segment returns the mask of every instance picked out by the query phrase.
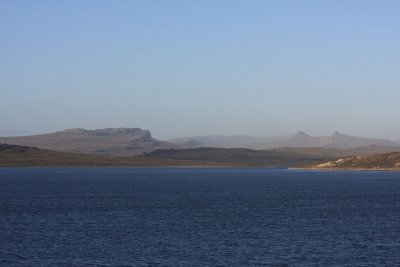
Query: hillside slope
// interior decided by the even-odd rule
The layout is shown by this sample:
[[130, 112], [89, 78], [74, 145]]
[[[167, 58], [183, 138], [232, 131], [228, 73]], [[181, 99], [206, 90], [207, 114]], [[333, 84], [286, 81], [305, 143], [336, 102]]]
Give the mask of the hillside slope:
[[31, 147], [4, 144], [0, 144], [0, 166], [100, 166], [209, 166], [250, 167], [260, 167], [283, 168], [318, 164], [322, 162], [331, 161], [340, 157], [348, 157], [354, 155], [368, 154], [372, 151], [379, 151], [379, 148], [368, 149], [364, 148], [350, 149], [314, 148], [288, 148], [268, 150], [232, 149], [210, 148], [182, 149], [170, 149], [158, 150], [139, 156], [120, 156], [89, 154], [83, 154], [45, 150]]
[[225, 149], [223, 148], [206, 148], [183, 149], [177, 149], [157, 150], [149, 153], [145, 153], [142, 157], [150, 158], [197, 161], [203, 161], [221, 163], [233, 163], [239, 165], [274, 167], [283, 168], [315, 164], [329, 160], [336, 159], [340, 157], [345, 157], [363, 154], [367, 154], [387, 149], [378, 147], [369, 147], [349, 149], [321, 148], [286, 148], [266, 150], [257, 150], [238, 148]]
[[335, 160], [321, 163], [316, 165], [310, 166], [311, 169], [332, 169], [355, 170], [359, 169], [366, 170], [400, 170], [400, 152], [395, 152], [393, 153], [382, 153], [378, 154], [361, 156], [357, 156], [342, 158]]
[[138, 155], [144, 152], [148, 152], [157, 149], [174, 147], [171, 144], [152, 138], [150, 131], [134, 128], [112, 128], [93, 130], [89, 130], [77, 128], [46, 134], [29, 136], [13, 137], [0, 137], [0, 143], [4, 143], [16, 145], [35, 147], [43, 149], [58, 151], [80, 153], [119, 155], [129, 156]]
[[65, 166], [96, 166], [119, 167], [124, 166], [141, 167], [150, 166], [148, 167], [161, 166], [215, 166], [216, 164], [205, 162], [196, 162], [181, 160], [162, 159], [137, 157], [118, 156], [81, 154], [46, 150], [30, 147], [4, 144], [0, 144], [0, 167], [21, 167], [44, 166], [54, 166], [58, 167]]

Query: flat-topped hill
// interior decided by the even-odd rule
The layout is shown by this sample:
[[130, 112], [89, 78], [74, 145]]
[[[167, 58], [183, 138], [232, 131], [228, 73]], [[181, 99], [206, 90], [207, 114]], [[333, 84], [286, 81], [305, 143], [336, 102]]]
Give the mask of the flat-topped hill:
[[157, 149], [174, 147], [166, 142], [163, 142], [152, 137], [150, 131], [137, 128], [111, 128], [92, 130], [88, 130], [81, 128], [77, 128], [46, 134], [15, 137], [0, 137], [0, 143], [4, 143], [25, 146], [37, 147], [43, 149], [58, 151], [69, 152], [97, 154], [120, 155], [124, 155], [128, 156], [137, 155]]

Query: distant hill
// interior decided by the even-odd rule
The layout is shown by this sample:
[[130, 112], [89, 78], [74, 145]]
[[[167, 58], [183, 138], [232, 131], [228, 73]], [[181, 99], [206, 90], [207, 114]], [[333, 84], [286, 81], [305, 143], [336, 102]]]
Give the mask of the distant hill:
[[191, 166], [201, 166], [210, 167], [215, 166], [238, 167], [279, 167], [283, 168], [320, 162], [338, 157], [338, 152], [333, 149], [329, 149], [329, 152], [322, 153], [313, 150], [293, 152], [293, 150], [267, 151], [243, 149], [200, 148], [196, 149], [179, 150], [173, 149], [163, 150], [159, 150], [140, 156], [126, 157], [128, 156], [119, 156], [84, 154], [61, 152], [40, 149], [32, 147], [4, 144], [0, 144], [0, 167], [18, 167], [41, 166], [141, 166], [174, 166], [178, 167]]
[[139, 156], [120, 156], [89, 154], [84, 154], [46, 150], [32, 147], [4, 144], [0, 144], [0, 166], [15, 166], [19, 167], [24, 166], [175, 166], [179, 167], [184, 166], [218, 166], [241, 167], [263, 167], [280, 168], [295, 167], [307, 165], [310, 166], [342, 157], [347, 157], [355, 155], [363, 155], [388, 149], [387, 148], [373, 147], [367, 147], [351, 149], [319, 148], [287, 148], [267, 150], [256, 150], [236, 148], [231, 149], [215, 148], [173, 149], [166, 149], [158, 150]]
[[313, 165], [308, 168], [312, 169], [321, 169], [319, 170], [327, 169], [350, 170], [359, 170], [357, 169], [366, 170], [400, 170], [400, 152], [395, 152], [393, 153], [383, 153], [371, 155], [359, 156], [348, 157], [342, 158], [336, 160], [324, 162], [319, 164]]
[[168, 142], [179, 145], [184, 148], [205, 147], [231, 148], [257, 148], [262, 144], [281, 141], [287, 140], [295, 137], [295, 134], [291, 135], [275, 137], [255, 137], [243, 135], [223, 136], [225, 135], [212, 135], [191, 137], [177, 138], [168, 140]]
[[[82, 154], [45, 150], [31, 147], [5, 144], [0, 144], [0, 167], [20, 167], [43, 166], [103, 166], [107, 167], [120, 166], [132, 167], [157, 166], [220, 166], [220, 163], [216, 164], [205, 162], [196, 162], [181, 160], [160, 159], [154, 158], [145, 158], [138, 156], [134, 157], [101, 155], [86, 154]], [[224, 164], [225, 166], [229, 166], [229, 164]]]
[[207, 136], [189, 137], [169, 140], [170, 143], [174, 143], [186, 148], [205, 147], [232, 148], [266, 149], [280, 148], [285, 147], [316, 147], [339, 148], [351, 148], [369, 146], [392, 147], [400, 147], [398, 143], [386, 140], [351, 136], [337, 132], [336, 132], [329, 136], [323, 136], [319, 137], [311, 136], [303, 132], [298, 132], [298, 133], [290, 135], [275, 137], [261, 137], [239, 136]]
[[378, 146], [386, 146], [390, 147], [390, 146], [394, 147], [399, 146], [399, 144], [395, 142], [390, 141], [381, 139], [366, 138], [362, 137], [357, 137], [344, 134], [337, 132], [335, 132], [329, 139], [329, 143], [325, 145], [327, 146], [325, 147], [345, 148], [352, 147], [359, 147], [371, 145]]
[[207, 148], [207, 147], [188, 149], [171, 149], [157, 150], [149, 153], [145, 153], [142, 157], [149, 158], [196, 161], [220, 163], [232, 163], [238, 166], [258, 166], [279, 168], [283, 168], [301, 166], [315, 164], [330, 160], [336, 159], [340, 157], [345, 157], [357, 155], [367, 155], [372, 153], [376, 153], [389, 150], [394, 151], [394, 148], [380, 147], [370, 146], [372, 147], [352, 148], [347, 149], [339, 148], [285, 148], [265, 150], [256, 150], [240, 148], [232, 148], [228, 149], [222, 148]]
[[400, 144], [386, 140], [358, 137], [356, 137], [336, 132], [330, 136], [315, 137], [302, 132], [285, 136], [271, 137], [229, 136], [206, 136], [183, 138], [166, 141], [159, 140], [152, 137], [150, 131], [137, 128], [111, 128], [92, 130], [88, 130], [81, 128], [77, 128], [45, 134], [28, 136], [8, 137], [0, 137], [0, 143], [4, 143], [23, 146], [36, 147], [43, 149], [55, 151], [78, 153], [99, 154], [125, 156], [133, 156], [159, 149], [211, 147], [220, 148], [241, 148], [262, 150], [288, 147], [291, 148], [335, 148], [346, 149], [362, 147], [367, 147], [371, 148], [376, 147], [388, 149], [378, 152], [390, 152], [392, 148], [400, 148]]
[[70, 129], [47, 134], [29, 136], [11, 137], [0, 137], [0, 143], [4, 143], [18, 145], [36, 147], [43, 149], [58, 151], [82, 153], [118, 155], [138, 155], [144, 152], [148, 152], [157, 149], [175, 147], [168, 143], [152, 138], [151, 133], [147, 130], [143, 130], [139, 128], [112, 128], [93, 130], [88, 130], [81, 128]]

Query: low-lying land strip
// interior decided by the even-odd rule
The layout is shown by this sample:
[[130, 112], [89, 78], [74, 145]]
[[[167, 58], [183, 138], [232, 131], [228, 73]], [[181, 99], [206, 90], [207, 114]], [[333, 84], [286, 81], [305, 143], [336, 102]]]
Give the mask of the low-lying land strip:
[[394, 169], [400, 169], [400, 152], [369, 155], [373, 151], [379, 151], [380, 147], [372, 148], [344, 149], [320, 148], [286, 148], [266, 150], [257, 150], [238, 148], [227, 149], [221, 148], [168, 149], [158, 150], [138, 156], [122, 156], [74, 153], [54, 151], [24, 146], [0, 144], [0, 166], [7, 167], [50, 166], [145, 166], [163, 166], [188, 167], [192, 166], [217, 167], [260, 167], [277, 168], [300, 167], [304, 166], [308, 169]]
[[211, 162], [194, 162], [181, 160], [159, 159], [151, 159], [140, 157], [116, 156], [85, 154], [52, 151], [23, 146], [10, 145], [0, 144], [0, 167], [15, 167], [46, 166], [107, 166], [111, 167], [146, 166], [199, 166], [218, 166]]

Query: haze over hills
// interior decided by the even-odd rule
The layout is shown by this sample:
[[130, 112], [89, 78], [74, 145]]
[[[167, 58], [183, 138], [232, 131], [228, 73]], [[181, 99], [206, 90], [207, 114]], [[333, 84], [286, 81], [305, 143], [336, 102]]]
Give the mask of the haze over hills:
[[257, 147], [257, 144], [262, 144], [287, 140], [295, 137], [295, 133], [291, 135], [274, 137], [256, 137], [244, 135], [208, 135], [204, 136], [188, 137], [178, 138], [167, 140], [168, 142], [180, 145], [182, 147], [194, 148], [195, 147], [207, 147], [230, 148], [250, 148]]
[[286, 147], [291, 148], [329, 148], [348, 149], [362, 147], [368, 147], [369, 151], [389, 152], [394, 150], [391, 148], [400, 149], [400, 145], [395, 142], [385, 140], [350, 136], [337, 132], [329, 136], [315, 137], [302, 132], [285, 136], [271, 137], [229, 136], [203, 136], [190, 138], [183, 138], [164, 141], [153, 138], [150, 131], [137, 128], [111, 128], [92, 130], [88, 130], [81, 128], [77, 128], [45, 134], [28, 136], [8, 137], [0, 137], [0, 143], [25, 146], [36, 147], [49, 150], [67, 152], [97, 154], [130, 156], [139, 155], [143, 153], [161, 149], [209, 147], [220, 148], [274, 149]]
[[174, 146], [156, 139], [152, 137], [150, 131], [137, 128], [111, 128], [92, 130], [88, 130], [81, 128], [77, 128], [46, 134], [15, 137], [0, 137], [0, 143], [4, 143], [16, 145], [27, 146], [56, 151], [83, 153], [118, 155], [125, 155], [127, 156], [138, 155], [144, 152], [154, 151], [155, 149], [170, 148]]
[[262, 137], [240, 136], [204, 136], [180, 138], [169, 140], [168, 141], [187, 148], [204, 147], [235, 148], [266, 149], [271, 149], [285, 147], [316, 147], [339, 148], [349, 148], [369, 146], [399, 147], [398, 143], [391, 141], [379, 139], [359, 137], [352, 136], [337, 132], [336, 132], [329, 136], [320, 136], [322, 137], [311, 136], [301, 131], [297, 133], [290, 135], [274, 137]]

